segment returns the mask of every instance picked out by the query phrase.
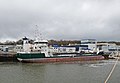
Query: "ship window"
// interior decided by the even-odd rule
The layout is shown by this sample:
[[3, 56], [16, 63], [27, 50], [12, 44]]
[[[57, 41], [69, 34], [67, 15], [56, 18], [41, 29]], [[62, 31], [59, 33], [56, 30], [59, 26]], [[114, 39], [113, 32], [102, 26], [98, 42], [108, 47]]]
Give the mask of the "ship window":
[[26, 45], [28, 43], [26, 40]]
[[36, 44], [47, 44], [47, 42], [33, 42]]

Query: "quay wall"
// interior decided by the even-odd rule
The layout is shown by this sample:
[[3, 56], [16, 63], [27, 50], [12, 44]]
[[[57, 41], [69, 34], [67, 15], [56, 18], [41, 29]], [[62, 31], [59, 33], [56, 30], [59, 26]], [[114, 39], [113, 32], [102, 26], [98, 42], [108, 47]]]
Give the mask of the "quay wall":
[[0, 53], [0, 62], [7, 62], [12, 61], [13, 62], [17, 62], [16, 53]]

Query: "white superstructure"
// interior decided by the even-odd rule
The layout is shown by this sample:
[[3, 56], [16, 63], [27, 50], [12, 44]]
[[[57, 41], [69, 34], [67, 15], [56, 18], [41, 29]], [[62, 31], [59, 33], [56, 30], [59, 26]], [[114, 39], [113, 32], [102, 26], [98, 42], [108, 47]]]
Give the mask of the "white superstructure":
[[46, 40], [37, 40], [36, 38], [35, 42], [34, 40], [32, 44], [30, 44], [29, 39], [25, 37], [24, 39], [23, 37], [23, 48], [24, 52], [36, 52], [45, 53], [45, 56], [48, 57], [49, 57], [48, 52], [48, 41]]
[[42, 53], [45, 53], [46, 57], [49, 57], [48, 52], [48, 41], [46, 40], [35, 40], [33, 46], [33, 51], [38, 51]]

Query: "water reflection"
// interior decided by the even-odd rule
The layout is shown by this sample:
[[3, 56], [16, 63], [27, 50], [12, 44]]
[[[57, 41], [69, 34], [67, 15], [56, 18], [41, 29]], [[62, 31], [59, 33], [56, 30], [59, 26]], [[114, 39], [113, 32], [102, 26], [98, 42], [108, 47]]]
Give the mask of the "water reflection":
[[[75, 62], [57, 63], [44, 64], [28, 63], [13, 63], [15, 62], [8, 63], [10, 62], [4, 63], [0, 62], [0, 81], [3, 83], [104, 83], [104, 81], [109, 72], [113, 65], [115, 61], [116, 60], [105, 60], [101, 61], [91, 61]], [[113, 76], [110, 82], [113, 83], [118, 83], [119, 81], [119, 79], [117, 80], [116, 81], [115, 76], [120, 77], [120, 75], [119, 74]], [[116, 71], [119, 72], [120, 66], [120, 61], [117, 66]], [[116, 74], [116, 72], [114, 73]]]

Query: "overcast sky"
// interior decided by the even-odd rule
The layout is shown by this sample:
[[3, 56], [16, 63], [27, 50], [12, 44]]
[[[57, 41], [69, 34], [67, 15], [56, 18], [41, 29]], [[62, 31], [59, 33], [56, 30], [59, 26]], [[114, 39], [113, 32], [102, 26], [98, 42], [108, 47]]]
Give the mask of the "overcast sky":
[[25, 36], [33, 38], [35, 35], [35, 25], [38, 25], [40, 32], [46, 39], [82, 39], [93, 38], [99, 40], [120, 40], [120, 0], [0, 0], [0, 38], [1, 40], [6, 39], [20, 39], [20, 38]]

